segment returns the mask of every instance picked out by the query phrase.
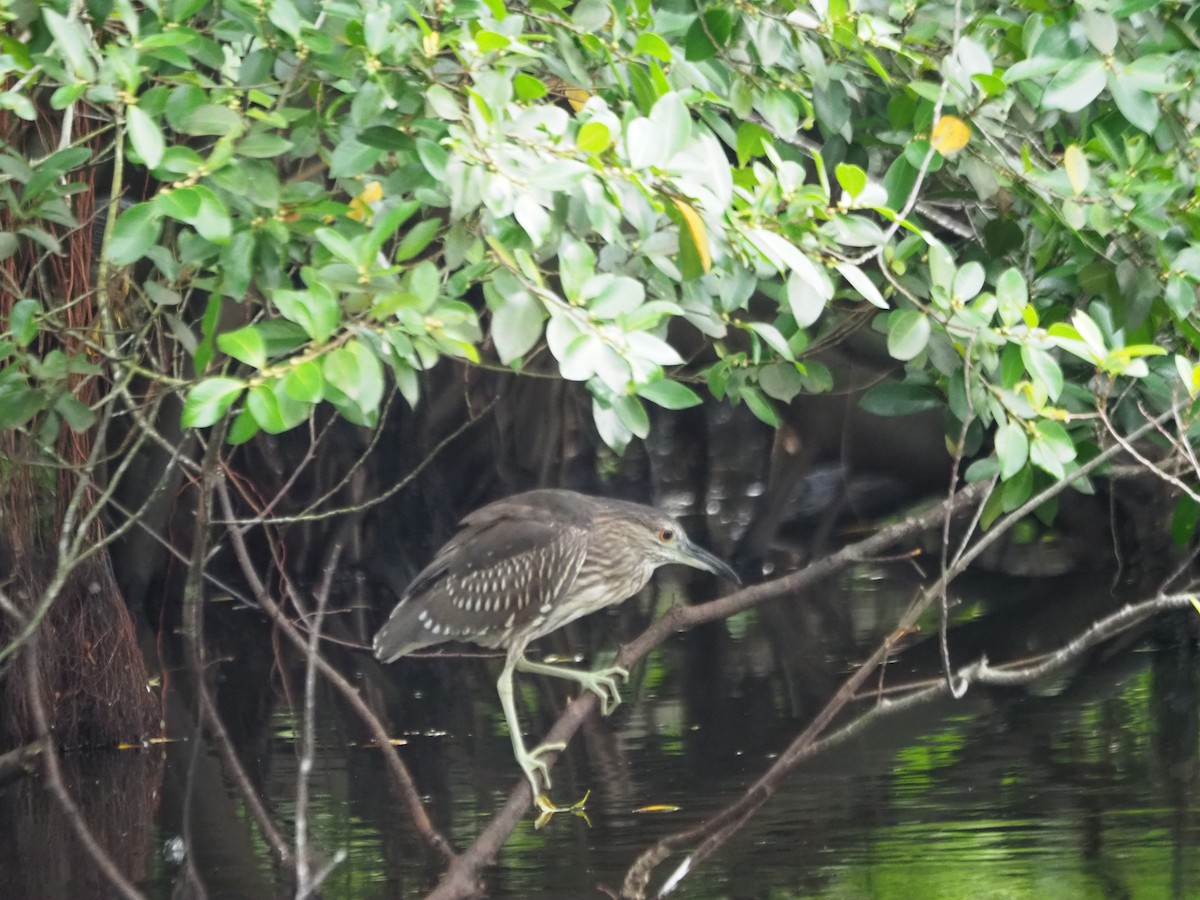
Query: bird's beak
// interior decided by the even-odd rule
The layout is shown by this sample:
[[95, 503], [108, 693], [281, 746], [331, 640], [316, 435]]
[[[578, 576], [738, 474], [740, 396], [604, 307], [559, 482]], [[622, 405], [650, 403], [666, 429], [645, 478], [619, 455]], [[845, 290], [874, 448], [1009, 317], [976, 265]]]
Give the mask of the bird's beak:
[[678, 548], [681, 556], [680, 562], [690, 566], [708, 571], [737, 585], [741, 585], [741, 579], [729, 565], [715, 555], [695, 544], [688, 542]]

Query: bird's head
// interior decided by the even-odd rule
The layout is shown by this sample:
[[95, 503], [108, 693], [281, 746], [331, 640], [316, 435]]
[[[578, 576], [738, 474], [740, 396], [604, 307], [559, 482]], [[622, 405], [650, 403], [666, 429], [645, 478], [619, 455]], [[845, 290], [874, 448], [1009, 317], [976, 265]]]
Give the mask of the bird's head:
[[629, 540], [631, 552], [641, 553], [652, 568], [669, 564], [681, 564], [710, 572], [736, 584], [741, 584], [740, 579], [734, 570], [717, 556], [690, 540], [680, 523], [672, 517], [648, 507], [631, 505], [629, 509], [623, 510], [621, 529]]

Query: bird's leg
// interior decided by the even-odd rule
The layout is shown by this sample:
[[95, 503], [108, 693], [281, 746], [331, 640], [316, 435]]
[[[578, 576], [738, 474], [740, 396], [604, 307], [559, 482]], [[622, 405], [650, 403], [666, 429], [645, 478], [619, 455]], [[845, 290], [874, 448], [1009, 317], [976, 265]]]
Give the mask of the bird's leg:
[[539, 787], [537, 773], [541, 773], [547, 790], [552, 786], [547, 763], [538, 758], [544, 753], [564, 750], [566, 745], [561, 742], [540, 744], [531, 751], [526, 750], [521, 734], [521, 727], [517, 717], [513, 697], [512, 681], [514, 668], [521, 657], [510, 654], [498, 680], [497, 688], [516, 759], [530, 785], [535, 804], [543, 813], [560, 811], [543, 796]]
[[515, 660], [516, 670], [562, 678], [579, 683], [583, 688], [596, 694], [600, 698], [602, 715], [608, 716], [621, 702], [621, 697], [618, 689], [617, 678], [628, 679], [629, 673], [625, 668], [618, 666], [611, 666], [592, 671], [588, 671], [547, 664], [531, 662], [522, 655]]

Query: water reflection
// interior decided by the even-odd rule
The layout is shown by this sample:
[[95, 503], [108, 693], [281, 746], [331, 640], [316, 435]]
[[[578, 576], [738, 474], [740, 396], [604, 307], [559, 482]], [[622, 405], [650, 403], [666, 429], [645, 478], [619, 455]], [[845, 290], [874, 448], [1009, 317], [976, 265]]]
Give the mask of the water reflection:
[[[1188, 638], [1164, 630], [1095, 657], [1070, 677], [1026, 691], [980, 690], [879, 723], [853, 741], [803, 767], [747, 828], [686, 883], [682, 896], [701, 898], [991, 898], [1196, 896], [1200, 887], [1192, 860], [1199, 835], [1191, 807], [1196, 781], [1197, 693], [1194, 645]], [[793, 712], [824, 699], [774, 648], [769, 631], [785, 612], [756, 611], [705, 634], [680, 635], [638, 667], [624, 706], [610, 720], [590, 722], [555, 769], [555, 799], [571, 801], [591, 787], [590, 826], [563, 816], [539, 833], [529, 821], [517, 831], [488, 877], [489, 895], [499, 898], [588, 898], [616, 888], [635, 855], [664, 834], [701, 821], [735, 798], [803, 726]], [[186, 844], [199, 881], [212, 899], [283, 896], [287, 892], [209, 747], [190, 740], [161, 751], [70, 759], [73, 790], [103, 843], [152, 898], [178, 897], [184, 872], [176, 850]], [[491, 685], [494, 662], [471, 660], [413, 661], [389, 707], [409, 743], [403, 750], [436, 821], [461, 846], [470, 842], [519, 778]], [[349, 855], [325, 886], [325, 898], [418, 898], [434, 883], [439, 872], [386, 790], [381, 760], [327, 697], [320, 718], [321, 749], [314, 777], [314, 844], [327, 855], [344, 848]], [[0, 819], [11, 839], [0, 843], [0, 880], [5, 898], [86, 898], [109, 896], [36, 779], [0, 792]], [[807, 604], [828, 608], [820, 657], [805, 664], [830, 684], [873, 645], [911, 594], [903, 578], [879, 579], [862, 570]], [[1000, 623], [1038, 598], [1001, 580], [975, 585], [951, 644], [957, 653], [1026, 654], [1035, 647], [1011, 644]], [[281, 701], [253, 768], [274, 815], [290, 829], [296, 769], [293, 718]], [[523, 699], [534, 729], [546, 728], [563, 696], [556, 685], [526, 678]], [[936, 657], [919, 643], [888, 665], [887, 683], [936, 673]], [[592, 646], [612, 647], [624, 616], [649, 617], [654, 597], [599, 619]], [[1060, 634], [1048, 619], [1034, 632], [1051, 645]], [[636, 811], [646, 807], [679, 807], [678, 811]]]

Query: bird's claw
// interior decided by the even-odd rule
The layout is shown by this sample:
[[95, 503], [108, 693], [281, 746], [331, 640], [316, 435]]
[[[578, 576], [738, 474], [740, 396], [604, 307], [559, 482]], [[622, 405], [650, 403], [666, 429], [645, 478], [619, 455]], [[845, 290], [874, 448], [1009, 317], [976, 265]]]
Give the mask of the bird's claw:
[[525, 774], [536, 802], [538, 798], [542, 796], [538, 783], [537, 774], [541, 774], [545, 789], [549, 789], [552, 785], [548, 764], [539, 758], [544, 753], [562, 751], [567, 745], [562, 742], [552, 742], [538, 745], [531, 750], [523, 750], [516, 753], [518, 763]]
[[591, 672], [585, 673], [586, 677], [579, 679], [583, 688], [596, 694], [600, 699], [602, 715], [607, 716], [622, 702], [617, 682], [617, 678], [628, 679], [630, 673], [625, 668], [618, 666], [613, 666]]

